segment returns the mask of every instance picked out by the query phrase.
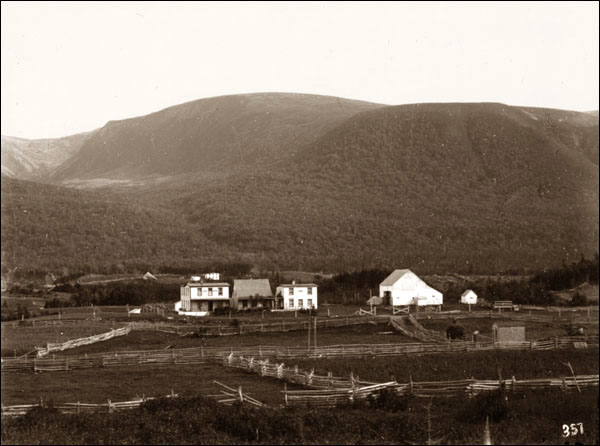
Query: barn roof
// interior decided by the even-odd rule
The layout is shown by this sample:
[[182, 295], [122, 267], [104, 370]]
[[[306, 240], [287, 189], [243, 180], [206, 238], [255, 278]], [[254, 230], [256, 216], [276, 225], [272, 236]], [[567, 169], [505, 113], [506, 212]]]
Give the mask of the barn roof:
[[391, 286], [393, 285], [406, 274], [412, 272], [410, 269], [397, 269], [390, 274], [380, 285], [381, 286]]
[[465, 297], [470, 293], [474, 294], [476, 297], [477, 295], [473, 290], [469, 289], [465, 291], [464, 291], [461, 296], [461, 297]]
[[269, 281], [268, 279], [234, 279], [234, 285], [233, 298], [245, 298], [258, 295], [264, 297], [272, 297], [272, 292]]

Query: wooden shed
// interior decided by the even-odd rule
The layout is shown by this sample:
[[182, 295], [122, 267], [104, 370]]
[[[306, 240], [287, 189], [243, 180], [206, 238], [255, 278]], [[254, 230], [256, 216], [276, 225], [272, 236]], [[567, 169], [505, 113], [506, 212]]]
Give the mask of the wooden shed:
[[492, 328], [493, 342], [498, 343], [525, 342], [526, 340], [525, 334], [526, 332], [524, 322], [508, 321], [506, 322], [497, 322], [493, 324]]

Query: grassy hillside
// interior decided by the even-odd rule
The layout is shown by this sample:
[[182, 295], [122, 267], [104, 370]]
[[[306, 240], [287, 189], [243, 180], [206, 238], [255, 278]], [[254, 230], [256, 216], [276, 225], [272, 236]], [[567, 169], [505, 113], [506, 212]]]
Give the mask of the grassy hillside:
[[94, 132], [88, 132], [60, 138], [31, 140], [1, 135], [1, 154], [2, 174], [13, 178], [24, 179], [37, 179], [46, 177], [54, 169], [78, 152], [84, 142]]
[[76, 182], [95, 178], [132, 179], [178, 175], [193, 172], [195, 176], [227, 175], [237, 171], [255, 170], [259, 175], [263, 173], [265, 164], [269, 164], [274, 160], [288, 157], [305, 145], [313, 143], [318, 137], [355, 113], [380, 107], [376, 104], [324, 96], [293, 94], [266, 93], [217, 97], [185, 103], [145, 116], [119, 121], [111, 121], [83, 145], [81, 151], [53, 175], [53, 181]]
[[[332, 118], [331, 98], [296, 95], [247, 95], [192, 102], [132, 121], [112, 124], [99, 131], [60, 173], [76, 172], [79, 178], [121, 174], [128, 181], [142, 175], [174, 174], [178, 178], [137, 188], [103, 189], [83, 192], [11, 181], [2, 184], [3, 265], [49, 267], [66, 265], [142, 262], [151, 265], [187, 264], [205, 260], [246, 261], [268, 268], [335, 271], [353, 269], [409, 267], [420, 273], [491, 273], [514, 268], [535, 270], [595, 253], [598, 243], [598, 117], [585, 113], [508, 106], [500, 104], [426, 104], [378, 108], [349, 114], [350, 105], [340, 101], [339, 111], [351, 115], [348, 119]], [[147, 151], [151, 133], [169, 139], [169, 152]], [[187, 125], [186, 117], [208, 121], [210, 125]], [[235, 135], [244, 127], [244, 144], [236, 146]], [[356, 102], [353, 112], [374, 106]], [[145, 134], [147, 143], [127, 146], [127, 141], [142, 141]], [[244, 147], [237, 164], [234, 147]], [[277, 117], [264, 110], [286, 111]], [[307, 101], [315, 106], [307, 114]], [[280, 145], [288, 137], [290, 145]], [[195, 146], [187, 141], [203, 142]]]

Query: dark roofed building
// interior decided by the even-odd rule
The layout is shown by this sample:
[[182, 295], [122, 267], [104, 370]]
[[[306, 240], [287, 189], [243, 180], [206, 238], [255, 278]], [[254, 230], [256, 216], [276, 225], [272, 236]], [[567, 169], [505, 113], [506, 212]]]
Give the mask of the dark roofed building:
[[234, 282], [234, 286], [232, 298], [232, 308], [241, 310], [251, 308], [274, 308], [274, 299], [270, 284], [268, 279], [236, 279]]

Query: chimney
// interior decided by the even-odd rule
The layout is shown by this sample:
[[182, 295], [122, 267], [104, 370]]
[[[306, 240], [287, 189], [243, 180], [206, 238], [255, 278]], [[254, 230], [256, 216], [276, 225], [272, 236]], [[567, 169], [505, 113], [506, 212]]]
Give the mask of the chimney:
[[292, 285], [295, 285], [296, 283], [296, 281], [294, 280], [292, 280]]

